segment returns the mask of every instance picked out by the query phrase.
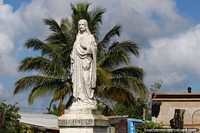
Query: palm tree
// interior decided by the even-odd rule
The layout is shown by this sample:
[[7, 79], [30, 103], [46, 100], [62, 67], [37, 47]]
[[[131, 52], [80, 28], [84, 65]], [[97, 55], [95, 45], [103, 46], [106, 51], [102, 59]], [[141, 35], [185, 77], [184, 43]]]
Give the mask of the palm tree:
[[127, 104], [135, 105], [135, 94], [139, 94], [140, 97], [146, 97], [147, 90], [143, 82], [143, 70], [140, 68], [132, 66], [130, 62], [131, 58], [131, 55], [139, 56], [139, 48], [136, 43], [129, 41], [125, 41], [119, 42], [115, 41], [111, 42], [112, 38], [120, 35], [121, 26], [117, 25], [112, 28], [105, 36], [100, 42], [99, 39], [99, 34], [100, 24], [102, 24], [102, 16], [105, 12], [105, 9], [97, 8], [89, 12], [88, 9], [90, 5], [89, 3], [79, 3], [75, 5], [71, 4], [72, 11], [72, 19], [71, 23], [67, 18], [61, 20], [60, 25], [54, 20], [50, 18], [48, 19], [44, 19], [45, 24], [49, 26], [49, 29], [53, 32], [46, 38], [45, 42], [35, 38], [27, 40], [25, 44], [25, 48], [31, 49], [35, 51], [40, 51], [40, 55], [33, 57], [26, 57], [23, 61], [22, 59], [19, 69], [20, 72], [33, 71], [37, 71], [39, 75], [26, 76], [16, 81], [14, 90], [14, 94], [20, 93], [29, 89], [32, 89], [28, 100], [31, 105], [36, 98], [51, 94], [53, 97], [50, 105], [56, 100], [60, 100], [60, 105], [63, 105], [63, 100], [68, 94], [69, 98], [67, 105], [67, 108], [72, 100], [72, 87], [70, 73], [70, 55], [76, 36], [78, 28], [78, 20], [82, 19], [86, 19], [88, 22], [89, 28], [92, 34], [94, 35], [98, 45], [97, 66], [97, 78], [96, 97], [101, 97], [112, 100]]
[[71, 25], [67, 19], [62, 19], [59, 26], [56, 21], [52, 19], [44, 19], [45, 24], [50, 26], [49, 28], [53, 33], [47, 37], [45, 41], [40, 40], [35, 38], [29, 39], [25, 42], [25, 47], [29, 49], [31, 48], [35, 51], [41, 51], [40, 56], [31, 57], [27, 57], [21, 61], [19, 68], [19, 72], [32, 71], [36, 71], [41, 75], [36, 75], [26, 76], [16, 81], [14, 90], [14, 94], [24, 91], [32, 87], [32, 91], [29, 95], [29, 104], [32, 104], [34, 100], [38, 97], [42, 97], [49, 94], [53, 94], [53, 101], [55, 98], [60, 100], [60, 106], [65, 96], [59, 95], [61, 96], [56, 95], [60, 92], [63, 94], [71, 94], [72, 90], [71, 85], [69, 78], [70, 60], [69, 55], [71, 51], [73, 45], [74, 37], [71, 33]]

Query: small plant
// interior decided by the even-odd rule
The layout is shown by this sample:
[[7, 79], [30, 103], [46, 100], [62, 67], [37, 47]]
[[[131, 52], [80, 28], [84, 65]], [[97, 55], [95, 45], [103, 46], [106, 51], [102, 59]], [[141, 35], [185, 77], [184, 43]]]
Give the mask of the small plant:
[[156, 81], [154, 85], [151, 85], [150, 91], [151, 90], [153, 92], [158, 92], [162, 86], [163, 82], [161, 79], [157, 81], [157, 83]]
[[59, 116], [59, 108], [55, 105], [57, 104], [53, 104], [52, 107], [52, 109], [49, 107], [46, 108], [48, 112], [45, 114], [52, 114], [58, 116]]
[[[136, 128], [137, 132], [138, 133], [145, 133], [157, 131], [155, 130], [157, 129], [161, 130], [158, 132], [163, 133], [167, 133], [167, 132], [163, 130], [163, 132], [162, 129], [164, 129], [163, 125], [161, 124], [155, 123], [151, 121], [149, 122], [144, 122], [144, 124], [143, 125]], [[150, 130], [152, 131], [147, 131]]]

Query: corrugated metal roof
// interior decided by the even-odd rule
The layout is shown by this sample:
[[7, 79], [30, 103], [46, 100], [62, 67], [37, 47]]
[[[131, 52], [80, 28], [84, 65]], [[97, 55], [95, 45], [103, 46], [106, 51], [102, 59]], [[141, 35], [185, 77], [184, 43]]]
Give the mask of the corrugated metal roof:
[[50, 129], [59, 129], [58, 126], [58, 116], [53, 115], [49, 114], [41, 114], [27, 113], [19, 112], [19, 113], [21, 116], [20, 122], [31, 125], [43, 127]]

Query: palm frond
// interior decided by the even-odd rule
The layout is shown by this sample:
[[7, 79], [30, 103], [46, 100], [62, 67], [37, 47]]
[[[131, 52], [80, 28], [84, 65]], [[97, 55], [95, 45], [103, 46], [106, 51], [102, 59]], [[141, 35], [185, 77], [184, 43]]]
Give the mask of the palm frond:
[[55, 89], [54, 90], [52, 85], [51, 87], [48, 83], [48, 85], [41, 85], [34, 87], [29, 95], [28, 99], [29, 105], [32, 105], [34, 101], [36, 98], [40, 98], [48, 95], [52, 95], [54, 93]]
[[123, 50], [127, 52], [129, 52], [136, 56], [137, 58], [139, 55], [139, 48], [137, 44], [135, 42], [131, 41], [125, 41], [121, 42], [116, 42], [112, 44], [109, 48], [109, 51], [116, 51], [117, 50], [118, 51]]
[[37, 71], [44, 74], [45, 75], [52, 76], [56, 76], [66, 74], [67, 72], [65, 68], [60, 66], [61, 65], [57, 63], [59, 62], [52, 61], [42, 57], [38, 56], [39, 57], [28, 57], [23, 60], [22, 61], [18, 69], [20, 72], [36, 70]]
[[114, 86], [117, 86], [123, 88], [131, 88], [132, 86], [132, 84], [130, 84], [130, 78], [122, 77], [116, 77], [112, 79], [112, 82]]
[[61, 46], [64, 42], [66, 44], [68, 42], [68, 38], [64, 37], [66, 36], [61, 33], [56, 32], [58, 33], [53, 33], [48, 36], [46, 40], [48, 44], [55, 44], [60, 45], [61, 43]]
[[112, 81], [111, 78], [112, 80], [112, 75], [110, 74], [108, 70], [102, 67], [97, 67], [97, 84], [101, 85], [105, 85], [109, 87], [112, 86]]
[[113, 69], [117, 67], [118, 65], [127, 64], [125, 65], [130, 65], [130, 58], [127, 52], [126, 52], [122, 50], [118, 51], [120, 50], [116, 51], [118, 50], [114, 51], [111, 51], [101, 55], [103, 55], [99, 60], [101, 61], [97, 63], [100, 63], [101, 66], [112, 70]]
[[95, 8], [97, 9], [93, 9], [93, 10], [89, 12], [91, 22], [89, 23], [89, 27], [90, 31], [95, 37], [96, 41], [98, 41], [99, 30], [100, 28], [100, 24], [102, 24], [102, 17], [106, 10], [101, 8]]
[[69, 86], [64, 86], [66, 87], [57, 89], [53, 95], [52, 99], [51, 100], [49, 108], [51, 107], [52, 103], [61, 99], [64, 100], [64, 98], [68, 95], [72, 93], [72, 88]]
[[114, 78], [113, 81], [114, 86], [115, 86], [126, 89], [127, 90], [128, 90], [134, 94], [138, 95], [141, 98], [139, 99], [146, 100], [147, 100], [148, 96], [148, 90], [145, 85], [143, 81], [139, 79], [134, 77], [130, 78], [121, 78], [117, 77], [119, 78]]
[[117, 69], [113, 70], [112, 73], [113, 78], [112, 79], [114, 85], [117, 86], [123, 87], [126, 88], [134, 88], [135, 86], [135, 81], [134, 83], [133, 78], [136, 79], [138, 79], [138, 81], [142, 80], [144, 73], [143, 75], [143, 71], [142, 69], [137, 67], [130, 66], [128, 67], [124, 67]]
[[60, 24], [61, 30], [63, 34], [66, 39], [66, 45], [68, 45], [72, 46], [75, 41], [76, 37], [77, 36], [73, 35], [72, 29], [73, 31], [72, 26], [72, 25], [70, 21], [66, 18], [67, 19], [61, 19], [61, 26]]
[[148, 92], [149, 94], [148, 90], [145, 85], [143, 81], [136, 78], [132, 78], [132, 85], [134, 86], [131, 87], [135, 93], [139, 95], [139, 97], [143, 100], [147, 100], [148, 96]]
[[127, 66], [129, 67], [123, 67], [116, 69], [115, 68], [112, 72], [112, 74], [114, 78], [123, 77], [127, 78], [134, 77], [138, 79], [142, 80], [144, 76], [144, 73], [142, 68], [131, 66]]
[[101, 52], [104, 51], [106, 50], [106, 47], [108, 47], [108, 44], [113, 37], [117, 35], [118, 37], [120, 35], [121, 27], [120, 25], [117, 25], [113, 27], [105, 36], [102, 40], [102, 41], [99, 42], [98, 47], [99, 54], [103, 53]]
[[57, 89], [55, 92], [53, 98], [52, 96], [52, 100], [58, 100], [60, 98], [64, 99], [65, 96], [72, 92], [72, 88], [70, 86], [66, 86], [63, 88]]
[[37, 76], [26, 76], [20, 79], [15, 82], [14, 93], [15, 96], [17, 93], [25, 91], [29, 89], [30, 88], [34, 88], [41, 85], [45, 84], [49, 85], [47, 84], [53, 85], [53, 84], [57, 85], [59, 83], [63, 83], [63, 81], [64, 80], [53, 77]]
[[[67, 31], [70, 31], [72, 29], [72, 25], [69, 19], [67, 18], [62, 18], [61, 21], [61, 26], [60, 24], [61, 30], [63, 26]], [[63, 31], [64, 31], [64, 30], [63, 29]]]
[[65, 48], [67, 47], [61, 44], [60, 45], [56, 44], [49, 44], [47, 45], [48, 49], [46, 50], [42, 50], [42, 51], [41, 55], [47, 57], [49, 59], [57, 61], [56, 60], [62, 61], [60, 60], [65, 60], [65, 58], [61, 55], [67, 50], [69, 49]]
[[60, 27], [57, 22], [53, 19], [51, 18], [47, 18], [49, 19], [45, 19], [43, 20], [46, 25], [48, 25], [50, 30], [54, 32], [60, 32]]
[[42, 41], [36, 38], [31, 38], [33, 39], [29, 39], [26, 41], [24, 46], [28, 49], [30, 49], [30, 48], [35, 51], [38, 50], [42, 50], [46, 48], [47, 48], [45, 43]]
[[88, 9], [90, 5], [90, 3], [85, 2], [81, 2], [76, 4], [71, 4], [72, 13], [71, 17], [72, 15], [72, 29], [73, 29], [75, 34], [78, 33], [78, 21], [81, 19], [83, 19], [87, 20], [88, 24], [89, 23], [91, 22], [90, 17], [88, 11]]
[[100, 96], [101, 94], [105, 96], [103, 97], [108, 97], [106, 98], [111, 99], [120, 103], [126, 104], [129, 105], [134, 105], [136, 104], [136, 100], [135, 97], [131, 91], [127, 89], [116, 86], [114, 86], [110, 88], [101, 89], [103, 90], [99, 91]]
[[61, 19], [61, 22], [60, 27], [58, 24], [59, 28], [58, 30], [57, 28], [57, 32], [54, 32], [48, 36], [46, 40], [48, 44], [52, 44], [63, 45], [63, 44], [68, 45], [66, 44], [70, 45], [74, 43], [71, 42], [74, 41], [74, 38], [71, 32], [72, 28], [71, 23], [66, 19]]
[[48, 45], [46, 44], [42, 41], [38, 39], [34, 39], [36, 38], [32, 39], [28, 39], [25, 43], [25, 47], [29, 48], [28, 49], [32, 48], [35, 52], [37, 50], [41, 50], [42, 57], [43, 56], [48, 56], [53, 57], [54, 55], [54, 57], [58, 56], [61, 57], [59, 53], [61, 52], [57, 52], [55, 49], [55, 45]]

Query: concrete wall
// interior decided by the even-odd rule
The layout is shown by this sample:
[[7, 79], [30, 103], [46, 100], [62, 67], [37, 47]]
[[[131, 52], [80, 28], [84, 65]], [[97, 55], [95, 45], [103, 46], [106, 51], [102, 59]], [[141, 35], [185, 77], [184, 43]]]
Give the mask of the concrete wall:
[[186, 101], [188, 102], [180, 101], [175, 102], [173, 101], [162, 101], [160, 105], [160, 110], [157, 118], [152, 118], [153, 121], [159, 123], [161, 123], [167, 126], [171, 125], [170, 124], [170, 120], [174, 118], [175, 109], [183, 109], [185, 110], [184, 117], [184, 125], [187, 124], [200, 124], [200, 102], [192, 101]]

